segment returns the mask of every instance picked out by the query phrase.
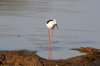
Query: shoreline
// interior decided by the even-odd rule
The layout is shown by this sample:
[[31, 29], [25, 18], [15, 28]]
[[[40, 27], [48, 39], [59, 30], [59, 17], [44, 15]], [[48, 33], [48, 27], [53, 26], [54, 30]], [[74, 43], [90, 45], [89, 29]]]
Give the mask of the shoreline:
[[76, 50], [82, 53], [86, 53], [86, 55], [82, 55], [74, 57], [73, 57], [66, 59], [53, 60], [49, 60], [42, 58], [36, 54], [36, 51], [21, 50], [11, 50], [9, 51], [5, 50], [7, 51], [0, 50], [0, 66], [100, 66], [100, 49], [93, 48], [89, 47], [82, 47], [78, 48], [74, 48], [70, 50]]

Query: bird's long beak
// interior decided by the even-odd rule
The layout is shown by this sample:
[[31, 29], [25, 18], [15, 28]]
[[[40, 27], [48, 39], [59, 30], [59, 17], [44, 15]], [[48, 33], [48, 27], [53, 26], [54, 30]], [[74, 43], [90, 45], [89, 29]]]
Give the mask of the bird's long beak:
[[58, 25], [56, 24], [57, 29], [58, 29]]

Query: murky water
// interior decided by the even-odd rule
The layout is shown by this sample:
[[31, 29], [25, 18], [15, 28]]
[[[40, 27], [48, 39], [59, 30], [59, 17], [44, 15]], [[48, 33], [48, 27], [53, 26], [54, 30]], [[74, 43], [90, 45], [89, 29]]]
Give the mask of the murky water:
[[59, 27], [58, 31], [56, 28], [55, 33], [55, 37], [53, 41], [52, 58], [55, 59], [63, 59], [78, 55], [79, 55], [79, 52], [70, 50], [68, 50], [72, 48], [83, 47], [91, 47], [100, 48], [100, 29], [99, 31], [100, 27], [100, 1], [98, 0], [0, 0], [0, 50], [16, 50], [23, 49], [34, 50], [38, 51], [37, 54], [45, 58], [48, 58], [49, 46], [49, 44], [47, 36], [47, 29], [45, 25], [47, 20], [51, 19], [56, 18]]

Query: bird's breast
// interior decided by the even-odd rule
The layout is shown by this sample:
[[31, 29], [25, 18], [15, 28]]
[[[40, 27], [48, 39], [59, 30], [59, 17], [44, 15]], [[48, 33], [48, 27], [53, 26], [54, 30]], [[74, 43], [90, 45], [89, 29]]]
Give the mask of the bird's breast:
[[50, 29], [54, 29], [55, 25], [53, 24], [47, 24], [46, 26]]

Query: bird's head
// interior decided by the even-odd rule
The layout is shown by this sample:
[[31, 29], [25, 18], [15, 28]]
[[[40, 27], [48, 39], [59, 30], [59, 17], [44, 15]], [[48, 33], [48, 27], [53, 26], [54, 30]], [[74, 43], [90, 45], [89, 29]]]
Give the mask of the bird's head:
[[56, 23], [57, 25], [55, 17], [53, 20], [55, 25]]
[[58, 30], [58, 26], [55, 18], [53, 20], [55, 25], [57, 28]]

